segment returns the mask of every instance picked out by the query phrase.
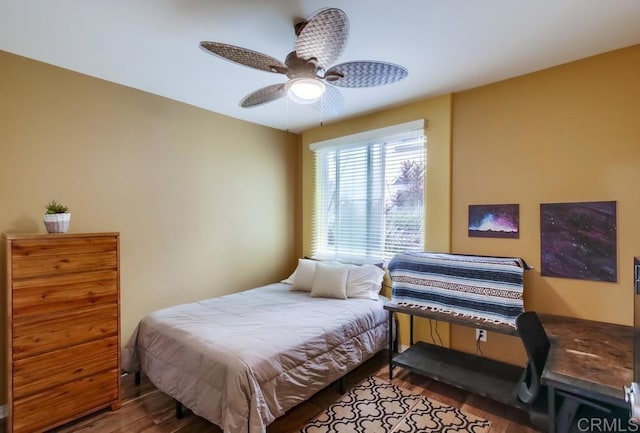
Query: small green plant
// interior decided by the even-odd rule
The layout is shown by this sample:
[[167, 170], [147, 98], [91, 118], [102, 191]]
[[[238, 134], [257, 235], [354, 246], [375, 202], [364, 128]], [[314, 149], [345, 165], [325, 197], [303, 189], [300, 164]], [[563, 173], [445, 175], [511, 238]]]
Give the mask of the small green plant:
[[53, 214], [66, 213], [70, 212], [68, 207], [63, 205], [55, 200], [50, 201], [45, 208], [46, 210], [46, 214]]

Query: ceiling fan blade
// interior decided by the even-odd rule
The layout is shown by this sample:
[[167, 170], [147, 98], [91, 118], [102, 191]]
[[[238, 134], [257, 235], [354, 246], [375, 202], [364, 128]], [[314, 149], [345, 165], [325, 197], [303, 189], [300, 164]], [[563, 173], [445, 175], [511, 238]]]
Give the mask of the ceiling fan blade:
[[324, 78], [328, 82], [335, 86], [357, 88], [378, 86], [392, 83], [404, 79], [408, 74], [408, 70], [401, 66], [385, 62], [369, 61], [356, 61], [341, 64], [334, 66], [326, 71]]
[[337, 59], [341, 54], [346, 44], [348, 33], [348, 19], [346, 15], [342, 10], [335, 8], [326, 8], [318, 11], [309, 17], [302, 27], [298, 34], [295, 45], [295, 50], [299, 58], [308, 60], [312, 58], [316, 58], [320, 68], [325, 69]]
[[240, 102], [240, 107], [247, 108], [258, 106], [281, 98], [286, 95], [285, 86], [284, 84], [276, 84], [274, 85], [270, 85], [253, 92], [243, 98]]
[[330, 85], [326, 85], [325, 91], [322, 97], [317, 101], [313, 103], [312, 107], [324, 115], [332, 116], [341, 114], [344, 107], [344, 99], [342, 93], [335, 87]]
[[279, 60], [264, 54], [248, 49], [232, 45], [216, 42], [202, 41], [199, 46], [209, 53], [240, 64], [264, 71], [278, 73], [286, 74], [288, 70], [287, 66]]

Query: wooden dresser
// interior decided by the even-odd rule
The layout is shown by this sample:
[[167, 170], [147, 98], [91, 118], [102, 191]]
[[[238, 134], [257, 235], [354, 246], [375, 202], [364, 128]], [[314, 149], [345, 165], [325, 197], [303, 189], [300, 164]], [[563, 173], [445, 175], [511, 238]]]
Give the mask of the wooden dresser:
[[28, 235], [6, 234], [7, 347], [7, 386], [8, 432], [42, 432], [103, 408], [117, 409], [120, 405], [119, 268], [119, 233], [88, 233], [84, 234], [36, 234]]

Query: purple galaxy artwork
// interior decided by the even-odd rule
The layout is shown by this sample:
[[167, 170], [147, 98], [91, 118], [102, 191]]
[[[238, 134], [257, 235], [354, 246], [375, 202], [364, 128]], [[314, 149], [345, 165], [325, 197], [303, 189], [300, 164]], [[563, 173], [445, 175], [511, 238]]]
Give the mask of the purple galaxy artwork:
[[468, 237], [519, 238], [519, 204], [501, 204], [497, 205], [469, 205], [469, 214]]
[[540, 204], [541, 244], [541, 275], [546, 276], [610, 282], [617, 282], [617, 214], [615, 201], [596, 202]]

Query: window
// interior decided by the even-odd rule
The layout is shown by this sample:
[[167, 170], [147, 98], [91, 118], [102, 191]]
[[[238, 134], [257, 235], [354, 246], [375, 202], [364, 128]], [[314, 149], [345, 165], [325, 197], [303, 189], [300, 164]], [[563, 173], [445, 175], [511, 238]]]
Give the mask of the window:
[[315, 153], [315, 204], [312, 233], [312, 256], [325, 259], [329, 258], [358, 262], [370, 262], [390, 259], [397, 252], [409, 250], [423, 250], [424, 240], [424, 213], [425, 143], [423, 120], [312, 144], [311, 148]]

